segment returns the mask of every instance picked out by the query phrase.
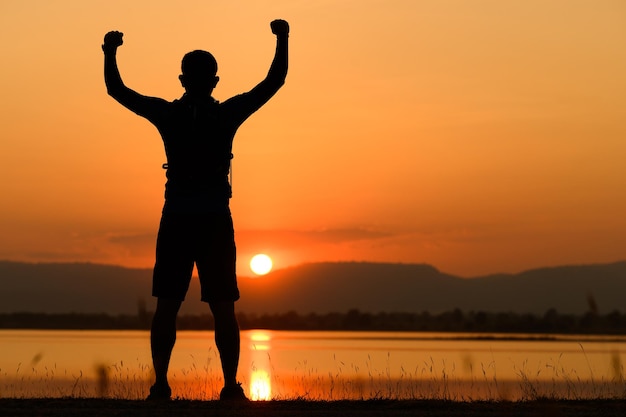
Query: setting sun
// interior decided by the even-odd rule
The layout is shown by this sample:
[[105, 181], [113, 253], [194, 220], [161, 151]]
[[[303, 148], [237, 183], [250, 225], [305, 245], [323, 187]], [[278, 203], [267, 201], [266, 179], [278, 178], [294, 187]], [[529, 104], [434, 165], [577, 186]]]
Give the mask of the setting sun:
[[262, 254], [258, 254], [251, 258], [250, 267], [253, 272], [258, 275], [264, 275], [270, 272], [272, 268], [273, 264], [272, 259], [268, 255]]

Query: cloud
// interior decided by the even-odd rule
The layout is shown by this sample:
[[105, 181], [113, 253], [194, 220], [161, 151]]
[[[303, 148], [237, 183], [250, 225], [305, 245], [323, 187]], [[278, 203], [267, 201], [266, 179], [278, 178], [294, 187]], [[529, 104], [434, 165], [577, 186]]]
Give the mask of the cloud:
[[0, 258], [28, 262], [87, 262], [109, 264], [117, 264], [130, 267], [148, 267], [153, 266], [156, 237], [156, 233], [92, 232], [81, 233], [59, 233], [54, 236], [54, 246], [42, 241], [39, 245], [32, 244], [10, 245], [0, 245]]
[[156, 240], [156, 233], [139, 233], [137, 234], [116, 234], [108, 235], [106, 239], [109, 243], [116, 245], [122, 246], [132, 251], [138, 251], [136, 250], [144, 251], [148, 245], [154, 247]]
[[287, 247], [326, 244], [338, 244], [362, 241], [369, 241], [382, 239], [391, 237], [393, 234], [386, 232], [373, 230], [362, 228], [340, 228], [336, 229], [308, 230], [248, 230], [236, 231], [236, 239], [241, 242], [247, 245], [266, 245], [276, 247]]

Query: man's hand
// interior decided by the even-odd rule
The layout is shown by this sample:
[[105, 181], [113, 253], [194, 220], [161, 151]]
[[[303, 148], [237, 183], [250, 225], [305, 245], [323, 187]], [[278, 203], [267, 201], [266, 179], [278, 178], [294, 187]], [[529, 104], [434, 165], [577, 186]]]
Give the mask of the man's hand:
[[103, 51], [107, 52], [110, 51], [114, 51], [123, 44], [123, 33], [118, 31], [111, 31], [106, 34], [104, 38], [104, 42], [102, 46]]
[[272, 21], [270, 25], [273, 34], [274, 34], [278, 36], [285, 36], [289, 34], [289, 25], [287, 21], [281, 19], [277, 19], [277, 20]]

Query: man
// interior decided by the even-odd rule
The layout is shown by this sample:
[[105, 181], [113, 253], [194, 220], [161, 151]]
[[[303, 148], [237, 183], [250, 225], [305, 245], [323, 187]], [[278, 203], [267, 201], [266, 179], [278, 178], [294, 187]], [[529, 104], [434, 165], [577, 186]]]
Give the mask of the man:
[[239, 297], [235, 272], [235, 248], [233, 226], [229, 205], [231, 190], [228, 178], [233, 138], [239, 126], [274, 95], [285, 82], [288, 65], [288, 44], [289, 24], [283, 20], [274, 20], [270, 25], [277, 39], [275, 56], [266, 78], [251, 90], [221, 103], [212, 98], [212, 92], [218, 82], [216, 61], [209, 52], [197, 50], [186, 54], [182, 61], [182, 74], [178, 77], [186, 92], [180, 99], [169, 102], [159, 98], [143, 96], [124, 85], [117, 66], [116, 56], [117, 48], [123, 44], [122, 33], [115, 31], [107, 33], [104, 38], [104, 75], [108, 94], [128, 109], [145, 118], [155, 125], [163, 139], [167, 158], [167, 179], [164, 204], [156, 248], [156, 259], [153, 276], [153, 296], [158, 298], [151, 329], [151, 348], [156, 380], [150, 391], [149, 400], [171, 399], [171, 391], [167, 378], [168, 367], [176, 336], [176, 317], [189, 285], [194, 264], [197, 268], [201, 286], [201, 299], [209, 304], [215, 323], [215, 340], [220, 356], [225, 385], [220, 394], [221, 400], [248, 400], [236, 378], [240, 348], [240, 339], [234, 304]]

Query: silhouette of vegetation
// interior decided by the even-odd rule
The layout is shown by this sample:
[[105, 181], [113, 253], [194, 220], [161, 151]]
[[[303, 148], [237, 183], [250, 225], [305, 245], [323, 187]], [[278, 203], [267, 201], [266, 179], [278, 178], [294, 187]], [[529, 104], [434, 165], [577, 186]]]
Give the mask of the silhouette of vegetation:
[[[437, 314], [427, 312], [415, 313], [389, 312], [369, 313], [353, 309], [344, 313], [308, 314], [299, 314], [293, 311], [275, 314], [259, 314], [239, 313], [238, 318], [241, 329], [302, 330], [375, 331], [465, 332], [480, 333], [529, 333], [552, 334], [595, 334], [622, 335], [626, 334], [626, 314], [616, 310], [603, 316], [591, 311], [583, 315], [560, 314], [552, 308], [541, 316], [508, 312], [497, 313], [478, 311], [473, 311], [465, 313], [458, 309]], [[137, 315], [81, 314], [77, 313], [59, 314], [35, 313], [8, 313], [0, 314], [0, 329], [84, 329], [149, 330], [152, 312], [140, 308]], [[202, 315], [180, 315], [176, 324], [179, 330], [211, 330], [215, 327], [211, 314]]]

